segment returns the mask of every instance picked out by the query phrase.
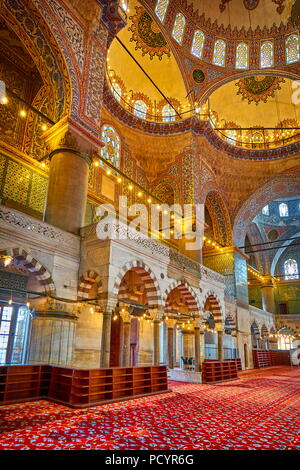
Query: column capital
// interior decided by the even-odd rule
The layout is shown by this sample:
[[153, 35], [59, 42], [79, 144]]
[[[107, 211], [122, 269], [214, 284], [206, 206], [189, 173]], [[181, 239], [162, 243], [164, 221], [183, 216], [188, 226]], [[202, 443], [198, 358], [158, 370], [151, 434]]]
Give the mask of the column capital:
[[175, 326], [177, 322], [177, 320], [173, 319], [167, 319], [169, 320], [164, 320], [166, 325], [167, 325], [168, 330], [169, 329], [173, 329]]
[[121, 309], [120, 314], [121, 317], [124, 323], [130, 323], [131, 321], [131, 316], [129, 312], [125, 309]]
[[97, 153], [98, 155], [102, 146], [101, 141], [90, 133], [71, 118], [69, 117], [64, 117], [43, 134], [42, 139], [44, 140], [46, 153], [51, 158], [56, 153], [64, 151], [73, 153], [81, 157], [86, 160], [89, 165]]
[[159, 322], [161, 322], [163, 318], [164, 314], [163, 310], [159, 309], [154, 309], [150, 310], [150, 312], [152, 321]]

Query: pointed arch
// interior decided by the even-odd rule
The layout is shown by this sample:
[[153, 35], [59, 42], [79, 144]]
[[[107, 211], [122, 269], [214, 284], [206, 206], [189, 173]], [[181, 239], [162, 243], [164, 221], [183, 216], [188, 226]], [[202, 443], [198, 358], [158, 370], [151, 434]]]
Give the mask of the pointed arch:
[[122, 281], [127, 272], [132, 271], [136, 272], [141, 278], [144, 284], [145, 288], [145, 292], [147, 297], [148, 305], [152, 307], [162, 307], [162, 302], [160, 288], [158, 282], [154, 273], [144, 262], [139, 260], [135, 260], [127, 263], [121, 269], [115, 280], [114, 286], [111, 293], [117, 297], [119, 293]]
[[175, 281], [169, 285], [169, 286], [165, 291], [163, 296], [163, 300], [165, 307], [167, 311], [171, 309], [170, 302], [170, 294], [177, 289], [180, 293], [180, 294], [186, 305], [189, 311], [194, 312], [200, 313], [200, 303], [197, 295], [193, 288], [189, 284], [185, 282], [179, 282]]
[[96, 290], [97, 295], [102, 293], [103, 292], [101, 279], [98, 273], [92, 270], [88, 270], [83, 274], [81, 275], [79, 280], [78, 295], [78, 299], [87, 299], [91, 297], [91, 292]]
[[211, 312], [214, 318], [214, 319], [216, 326], [218, 325], [222, 325], [223, 323], [223, 316], [222, 312], [221, 303], [217, 295], [212, 291], [208, 291], [205, 297], [203, 302], [203, 306], [202, 310]]
[[232, 244], [232, 233], [231, 222], [227, 207], [222, 197], [219, 192], [215, 190], [212, 190], [207, 193], [205, 201], [205, 205], [209, 213], [211, 220], [213, 233], [215, 240], [219, 242], [220, 244], [228, 246]]
[[260, 186], [246, 199], [242, 202], [238, 209], [234, 220], [233, 231], [233, 241], [236, 246], [239, 247], [243, 246], [246, 234], [253, 219], [259, 213], [263, 207], [276, 199], [279, 199], [288, 196], [298, 196], [300, 192], [300, 175], [279, 175], [267, 181]]
[[55, 285], [53, 281], [52, 277], [48, 270], [36, 259], [30, 255], [27, 251], [19, 247], [4, 250], [0, 250], [0, 255], [10, 256], [14, 259], [18, 261], [27, 271], [31, 273], [36, 277], [40, 284], [44, 289], [46, 293], [52, 294], [54, 295], [56, 291]]
[[13, 2], [9, 0], [3, 0], [0, 14], [19, 38], [30, 54], [35, 63], [44, 83], [48, 85], [52, 91], [54, 96], [54, 104], [52, 116], [50, 116], [55, 121], [68, 114], [71, 108], [72, 96], [76, 97], [76, 91], [75, 82], [71, 84], [71, 78], [67, 71], [66, 62], [69, 60], [58, 45], [56, 39], [35, 3], [30, 0], [24, 4], [24, 2]]

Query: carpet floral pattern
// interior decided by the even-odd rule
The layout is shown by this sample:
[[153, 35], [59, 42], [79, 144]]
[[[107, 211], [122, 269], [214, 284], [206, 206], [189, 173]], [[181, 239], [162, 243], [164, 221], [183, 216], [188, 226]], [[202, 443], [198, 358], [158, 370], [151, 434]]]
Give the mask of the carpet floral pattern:
[[0, 449], [15, 450], [82, 450], [86, 449], [101, 450], [209, 450], [213, 449], [244, 450], [300, 450], [300, 369], [285, 367], [275, 367], [262, 370], [242, 373], [238, 380], [211, 385], [170, 382], [171, 393], [147, 397], [80, 410], [76, 410], [43, 400], [15, 405], [8, 405], [0, 407]]

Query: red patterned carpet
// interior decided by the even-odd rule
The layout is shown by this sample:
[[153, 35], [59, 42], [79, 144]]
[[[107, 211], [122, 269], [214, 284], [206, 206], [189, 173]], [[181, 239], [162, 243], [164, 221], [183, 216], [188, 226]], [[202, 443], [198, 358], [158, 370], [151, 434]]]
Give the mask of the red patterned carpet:
[[164, 450], [223, 449], [300, 450], [300, 369], [284, 367], [273, 367], [266, 370], [241, 373], [241, 379], [214, 385], [190, 384], [175, 382], [170, 382], [171, 393], [89, 408], [84, 410], [75, 410], [46, 401], [30, 402], [14, 405], [0, 407], [0, 449], [24, 450], [31, 449], [47, 450], [76, 449]]

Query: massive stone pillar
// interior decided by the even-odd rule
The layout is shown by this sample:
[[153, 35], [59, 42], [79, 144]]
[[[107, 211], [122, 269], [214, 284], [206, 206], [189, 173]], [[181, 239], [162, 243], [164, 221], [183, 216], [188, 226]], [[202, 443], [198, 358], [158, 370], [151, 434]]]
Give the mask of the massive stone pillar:
[[112, 312], [110, 311], [104, 311], [103, 313], [102, 334], [101, 353], [100, 366], [104, 368], [108, 368], [110, 364], [110, 350], [111, 330], [111, 326]]
[[217, 332], [218, 338], [218, 359], [219, 361], [223, 361], [223, 332], [222, 330], [218, 330]]
[[262, 298], [263, 310], [267, 311], [267, 312], [275, 314], [276, 312], [276, 306], [274, 296], [274, 287], [273, 282], [271, 278], [267, 278], [264, 282], [261, 288], [262, 296]]
[[126, 366], [126, 367], [130, 365], [130, 348], [131, 326], [131, 318], [129, 313], [127, 312], [121, 312], [121, 316], [123, 321], [123, 340], [122, 345], [123, 343], [122, 354], [122, 366]]
[[35, 364], [72, 365], [76, 328], [77, 316], [67, 311], [52, 309], [54, 310], [34, 311], [31, 322], [26, 362]]
[[45, 221], [50, 224], [72, 233], [78, 233], [79, 229], [82, 225], [85, 212], [87, 195], [89, 166], [91, 162], [91, 155], [97, 150], [97, 146], [92, 143], [87, 141], [77, 130], [75, 131], [67, 120], [59, 122], [48, 131], [44, 136], [45, 141], [49, 151], [49, 156], [51, 160], [50, 167], [47, 199], [45, 215]]

